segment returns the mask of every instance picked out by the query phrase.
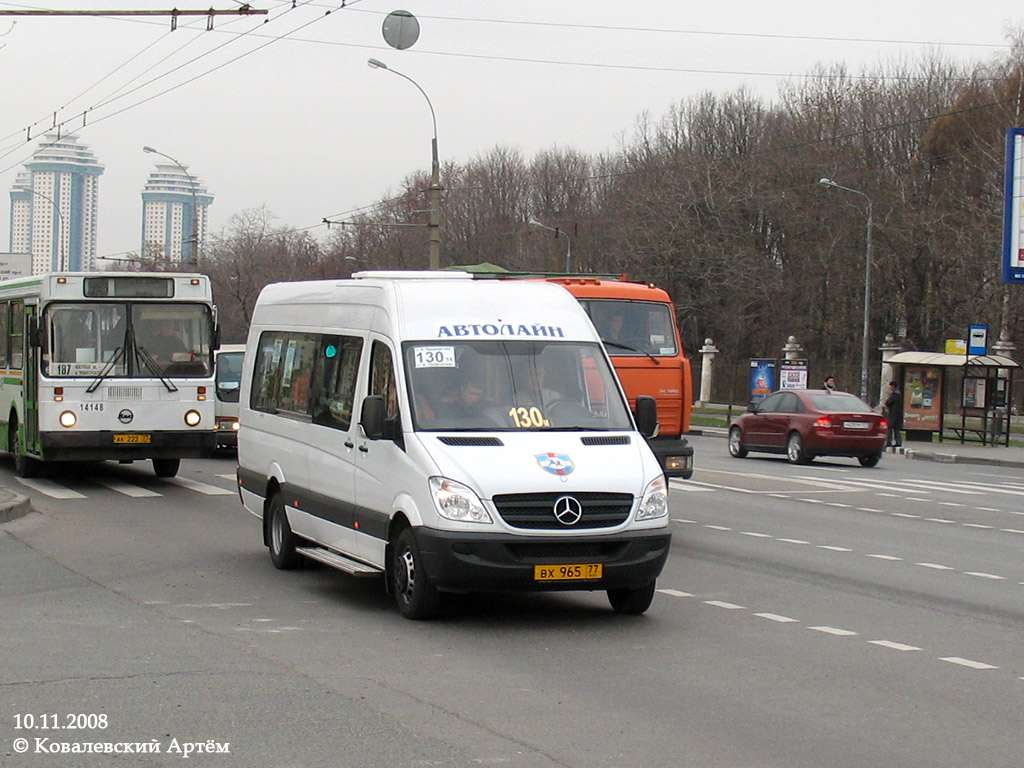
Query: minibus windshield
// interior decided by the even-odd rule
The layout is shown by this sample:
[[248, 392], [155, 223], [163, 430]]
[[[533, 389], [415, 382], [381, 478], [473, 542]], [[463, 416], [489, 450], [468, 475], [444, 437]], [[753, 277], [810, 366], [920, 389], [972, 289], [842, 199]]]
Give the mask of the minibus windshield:
[[405, 342], [403, 349], [414, 425], [417, 430], [434, 431], [606, 430], [631, 430], [633, 425], [615, 379], [599, 344], [586, 342], [485, 340], [481, 341], [440, 341]]

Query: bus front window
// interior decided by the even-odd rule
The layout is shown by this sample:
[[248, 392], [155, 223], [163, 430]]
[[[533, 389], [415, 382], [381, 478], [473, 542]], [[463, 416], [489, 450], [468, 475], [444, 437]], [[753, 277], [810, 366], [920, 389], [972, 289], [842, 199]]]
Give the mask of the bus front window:
[[108, 376], [125, 376], [127, 372], [127, 360], [123, 352], [126, 341], [126, 306], [119, 304], [90, 303], [84, 304], [53, 304], [47, 310], [48, 359], [45, 373], [51, 376], [91, 376], [99, 374], [113, 361]]

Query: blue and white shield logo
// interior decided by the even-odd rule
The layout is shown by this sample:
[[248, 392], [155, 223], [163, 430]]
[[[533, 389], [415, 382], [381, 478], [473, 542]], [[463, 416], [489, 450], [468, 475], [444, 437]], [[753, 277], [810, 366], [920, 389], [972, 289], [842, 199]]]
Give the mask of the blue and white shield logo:
[[575, 469], [575, 464], [568, 455], [551, 453], [534, 455], [541, 468], [548, 472], [557, 476], [565, 476], [571, 473]]

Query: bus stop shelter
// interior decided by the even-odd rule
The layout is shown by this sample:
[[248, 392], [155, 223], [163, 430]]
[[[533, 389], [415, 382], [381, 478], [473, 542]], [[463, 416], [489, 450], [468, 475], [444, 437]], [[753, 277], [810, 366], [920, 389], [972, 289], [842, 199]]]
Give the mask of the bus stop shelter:
[[[898, 382], [904, 398], [904, 426], [908, 440], [931, 440], [936, 432], [940, 443], [949, 437], [962, 443], [973, 442], [995, 445], [1009, 445], [1011, 409], [1014, 371], [1021, 365], [1009, 357], [993, 354], [974, 356], [928, 352], [908, 351], [895, 354], [886, 361], [895, 368], [894, 380]], [[945, 413], [959, 413], [959, 425], [946, 425]]]

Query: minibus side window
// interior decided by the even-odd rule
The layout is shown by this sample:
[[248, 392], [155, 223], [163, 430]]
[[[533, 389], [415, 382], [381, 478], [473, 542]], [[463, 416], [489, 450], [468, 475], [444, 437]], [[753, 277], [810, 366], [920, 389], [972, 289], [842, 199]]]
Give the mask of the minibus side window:
[[317, 370], [313, 419], [314, 423], [348, 432], [351, 425], [355, 389], [363, 340], [357, 337], [337, 336], [323, 336], [317, 356], [319, 366]]
[[258, 349], [250, 400], [252, 409], [274, 413], [281, 411], [308, 416], [311, 412], [310, 397], [310, 388], [316, 351], [320, 337], [313, 334], [278, 332], [266, 332], [261, 335]]

